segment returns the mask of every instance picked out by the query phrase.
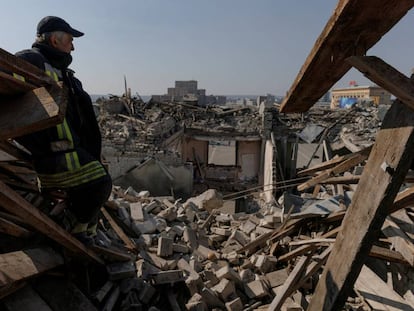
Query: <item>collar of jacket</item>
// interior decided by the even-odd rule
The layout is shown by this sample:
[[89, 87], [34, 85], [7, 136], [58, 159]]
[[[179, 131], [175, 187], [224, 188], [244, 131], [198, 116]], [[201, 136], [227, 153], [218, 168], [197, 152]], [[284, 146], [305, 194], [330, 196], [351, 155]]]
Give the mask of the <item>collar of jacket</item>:
[[32, 48], [37, 49], [48, 61], [52, 66], [58, 69], [65, 70], [66, 70], [71, 63], [72, 62], [72, 58], [71, 54], [60, 51], [46, 44], [38, 43], [35, 42], [32, 46]]

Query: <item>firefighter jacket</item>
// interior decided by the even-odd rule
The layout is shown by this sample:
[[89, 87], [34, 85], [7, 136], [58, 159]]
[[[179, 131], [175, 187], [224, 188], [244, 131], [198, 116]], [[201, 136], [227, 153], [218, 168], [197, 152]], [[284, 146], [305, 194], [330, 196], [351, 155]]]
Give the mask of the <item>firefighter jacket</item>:
[[100, 162], [101, 150], [101, 136], [90, 96], [84, 91], [81, 82], [74, 76], [74, 72], [67, 68], [72, 60], [71, 55], [57, 50], [45, 44], [34, 43], [31, 49], [19, 52], [15, 54], [40, 68], [57, 81], [62, 81], [69, 90], [69, 98], [66, 112], [63, 122], [53, 127], [20, 137], [15, 139], [32, 153], [34, 167], [37, 173], [42, 188], [57, 188], [62, 189], [75, 187], [98, 179], [108, 174]]

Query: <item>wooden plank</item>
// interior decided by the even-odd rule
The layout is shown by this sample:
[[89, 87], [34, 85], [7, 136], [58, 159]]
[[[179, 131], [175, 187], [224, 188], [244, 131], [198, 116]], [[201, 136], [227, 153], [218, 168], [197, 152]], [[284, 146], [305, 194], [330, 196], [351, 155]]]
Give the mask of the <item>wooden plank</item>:
[[63, 265], [64, 261], [62, 256], [50, 248], [37, 248], [35, 249], [31, 249], [2, 254], [0, 256], [0, 286], [8, 286], [16, 282], [29, 279], [53, 268]]
[[64, 247], [73, 252], [96, 262], [103, 265], [103, 261], [93, 252], [85, 247], [85, 246], [52, 220], [35, 207], [28, 202], [7, 185], [0, 181], [0, 205], [9, 212], [22, 218], [30, 225], [37, 230], [60, 244]]
[[131, 240], [124, 232], [121, 227], [117, 224], [110, 214], [108, 213], [104, 207], [102, 207], [101, 210], [102, 213], [109, 223], [113, 229], [119, 237], [124, 243], [126, 248], [131, 251], [135, 252], [139, 251], [138, 250], [136, 246]]
[[23, 94], [32, 90], [36, 88], [35, 86], [29, 83], [20, 80], [14, 77], [13, 76], [0, 71], [0, 95], [16, 95]]
[[3, 49], [0, 48], [0, 70], [7, 73], [11, 75], [15, 73], [23, 77], [28, 82], [38, 87], [56, 84], [56, 82], [44, 72], [44, 71], [28, 62], [20, 58], [19, 58]]
[[396, 251], [398, 251], [411, 266], [414, 267], [414, 245], [411, 240], [399, 226], [393, 221], [388, 217], [385, 221], [382, 228], [382, 233], [389, 238], [388, 239], [392, 241], [393, 247]]
[[332, 168], [322, 172], [318, 175], [314, 177], [310, 180], [297, 186], [298, 191], [302, 191], [307, 189], [320, 183], [324, 183], [327, 179], [336, 175], [337, 174], [342, 173], [361, 163], [367, 159], [368, 155], [366, 154], [356, 153], [351, 157]]
[[405, 177], [412, 160], [412, 151], [414, 147], [414, 113], [405, 105], [397, 100], [387, 112], [364, 170], [350, 206], [342, 222], [342, 231], [337, 235], [334, 247], [319, 281], [307, 311], [336, 310], [341, 308], [349, 295], [373, 243], [378, 237], [382, 225]]
[[393, 251], [389, 249], [377, 246], [378, 245], [373, 245], [368, 256], [381, 259], [391, 262], [395, 262], [403, 264], [407, 264], [407, 262], [404, 258], [399, 252]]
[[390, 214], [396, 211], [411, 205], [413, 205], [414, 201], [414, 186], [400, 192], [397, 196], [392, 207], [391, 207], [389, 212]]
[[1, 108], [2, 112], [0, 115], [0, 140], [16, 137], [36, 131], [44, 129], [62, 122], [63, 120], [68, 95], [66, 88], [56, 86], [47, 88], [43, 87], [32, 90], [21, 96], [15, 96], [6, 100], [2, 100]]
[[412, 109], [414, 109], [414, 89], [412, 86], [412, 81], [407, 77], [376, 56], [352, 56], [346, 59], [352, 66], [356, 68], [368, 78], [398, 98]]
[[31, 155], [28, 153], [19, 148], [15, 145], [9, 141], [1, 141], [0, 139], [0, 149], [7, 154], [8, 154], [13, 158], [9, 160], [23, 160], [29, 162], [31, 161]]
[[300, 280], [305, 269], [307, 265], [311, 258], [310, 254], [309, 256], [304, 256], [299, 259], [295, 266], [295, 267], [289, 275], [287, 279], [284, 283], [280, 291], [276, 297], [272, 301], [267, 310], [270, 311], [276, 311], [280, 309], [284, 302], [294, 291], [293, 289], [296, 283]]
[[355, 283], [355, 288], [359, 293], [367, 302], [374, 310], [379, 310], [400, 311], [398, 310], [414, 311], [414, 308], [392, 289], [379, 277], [374, 272], [364, 265], [358, 278]]
[[315, 43], [281, 105], [281, 112], [305, 112], [330, 89], [352, 66], [344, 60], [348, 57], [354, 55], [364, 55], [376, 43], [414, 6], [414, 0], [340, 0], [330, 18]]
[[6, 219], [0, 217], [0, 232], [3, 233], [10, 235], [15, 237], [26, 238], [32, 235], [32, 232]]

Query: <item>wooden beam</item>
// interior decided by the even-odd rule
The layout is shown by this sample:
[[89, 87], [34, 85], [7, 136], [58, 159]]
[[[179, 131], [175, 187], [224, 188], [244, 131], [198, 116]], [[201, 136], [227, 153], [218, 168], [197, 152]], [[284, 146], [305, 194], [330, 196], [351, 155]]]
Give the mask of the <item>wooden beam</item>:
[[284, 283], [280, 291], [270, 304], [267, 310], [271, 311], [275, 311], [280, 310], [284, 302], [294, 291], [295, 285], [301, 278], [305, 269], [307, 266], [311, 258], [311, 254], [307, 256], [303, 256], [299, 259], [294, 268]]
[[16, 237], [26, 238], [32, 235], [32, 232], [6, 219], [0, 217], [0, 232], [3, 233]]
[[353, 55], [364, 55], [374, 45], [414, 6], [414, 0], [340, 0], [322, 32], [316, 41], [312, 49], [281, 105], [281, 112], [305, 112], [330, 89], [352, 66], [345, 59]]
[[132, 242], [130, 238], [126, 235], [122, 229], [116, 222], [112, 217], [106, 210], [103, 206], [101, 210], [102, 213], [109, 223], [115, 232], [124, 243], [126, 248], [130, 251], [135, 252], [139, 251], [138, 250], [137, 246]]
[[12, 76], [14, 72], [22, 77], [23, 77], [25, 81], [30, 83], [38, 87], [56, 84], [56, 82], [44, 72], [44, 71], [30, 63], [0, 48], [0, 67], [2, 71]]
[[347, 58], [347, 62], [356, 68], [368, 78], [375, 83], [388, 91], [398, 98], [412, 109], [414, 109], [414, 89], [412, 85], [412, 81], [407, 77], [381, 59], [375, 56], [354, 56]]
[[308, 181], [297, 186], [298, 191], [302, 191], [307, 189], [320, 183], [324, 183], [328, 179], [336, 175], [337, 174], [342, 173], [365, 161], [368, 157], [368, 155], [363, 153], [354, 153], [353, 156], [342, 162], [338, 164], [334, 167], [325, 171], [314, 177]]
[[414, 147], [414, 113], [405, 105], [397, 100], [387, 112], [380, 130], [377, 134], [376, 140], [349, 208], [342, 222], [342, 230], [338, 233], [334, 247], [319, 281], [307, 311], [336, 310], [341, 308], [352, 290], [355, 281], [370, 251], [372, 245], [377, 239], [384, 221], [406, 175], [413, 157], [412, 151]]
[[98, 257], [95, 253], [85, 247], [85, 246], [47, 216], [23, 198], [11, 188], [2, 182], [0, 180], [0, 205], [9, 212], [22, 218], [31, 226], [48, 237], [54, 240], [69, 250], [93, 261], [100, 264], [103, 264], [102, 259]]
[[47, 89], [44, 86], [30, 91], [21, 96], [15, 96], [7, 100], [2, 100], [1, 106], [2, 112], [0, 115], [0, 140], [16, 137], [36, 131], [44, 129], [62, 122], [63, 120], [66, 107], [67, 97], [68, 96], [66, 88], [56, 86], [52, 86]]
[[364, 265], [358, 278], [355, 284], [355, 289], [368, 303], [372, 308], [372, 310], [379, 310], [400, 311], [398, 310], [414, 311], [414, 307], [406, 301], [386, 283], [374, 272], [370, 269]]
[[14, 283], [31, 278], [56, 267], [63, 265], [64, 261], [62, 256], [50, 248], [37, 248], [35, 249], [31, 249], [2, 254], [0, 256], [0, 286], [8, 286]]

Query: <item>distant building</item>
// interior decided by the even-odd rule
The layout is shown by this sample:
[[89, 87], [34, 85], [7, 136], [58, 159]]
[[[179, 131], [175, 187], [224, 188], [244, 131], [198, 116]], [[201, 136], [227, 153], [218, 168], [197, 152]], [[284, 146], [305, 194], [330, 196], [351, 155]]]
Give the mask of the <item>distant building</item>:
[[357, 103], [365, 102], [369, 102], [375, 105], [387, 105], [391, 104], [391, 94], [384, 89], [378, 86], [358, 86], [355, 82], [351, 80], [350, 87], [345, 88], [335, 89], [331, 91], [331, 103], [330, 105], [331, 109], [340, 108], [346, 108], [351, 106]]
[[199, 106], [218, 105], [224, 105], [226, 101], [226, 96], [220, 96], [206, 95], [206, 89], [198, 89], [198, 82], [195, 80], [188, 80], [186, 81], [175, 81], [175, 87], [167, 89], [167, 95], [152, 95], [152, 99], [155, 101], [177, 101], [196, 102]]

